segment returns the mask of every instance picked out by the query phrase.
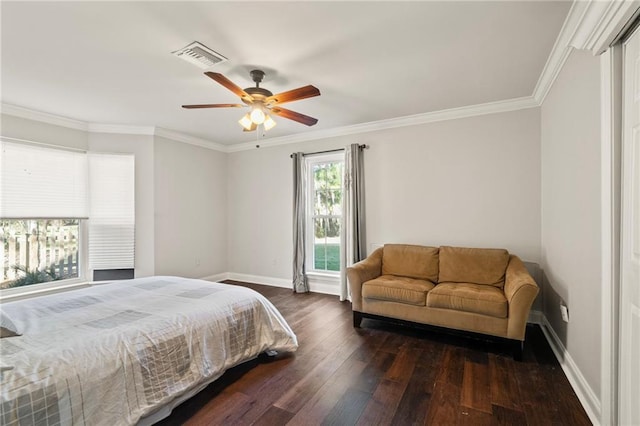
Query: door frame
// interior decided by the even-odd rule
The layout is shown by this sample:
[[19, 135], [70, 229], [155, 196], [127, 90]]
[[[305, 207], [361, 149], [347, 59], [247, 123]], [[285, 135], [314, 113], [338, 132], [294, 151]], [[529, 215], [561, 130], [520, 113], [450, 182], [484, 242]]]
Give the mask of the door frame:
[[[626, 54], [626, 50], [629, 43], [636, 42], [640, 39], [640, 17], [636, 17], [625, 33], [620, 39], [620, 43], [622, 50], [622, 71], [621, 76], [623, 87], [622, 112], [623, 116], [621, 129], [622, 133], [621, 139], [622, 143], [621, 156], [621, 190], [620, 207], [621, 211], [620, 222], [620, 284], [619, 291], [618, 342], [618, 393], [619, 397], [617, 401], [618, 423], [623, 415], [622, 387], [625, 383], [620, 379], [630, 372], [621, 371], [620, 367], [624, 362], [628, 353], [622, 352], [626, 338], [631, 336], [621, 334], [625, 320], [623, 298], [630, 284], [633, 288], [633, 281], [627, 284], [628, 275], [625, 279], [625, 269], [629, 250], [633, 251], [633, 247], [625, 247], [626, 243], [633, 246], [633, 242], [628, 240], [629, 235], [633, 241], [635, 237], [630, 233], [635, 230], [633, 221], [625, 217], [625, 209], [630, 209], [626, 213], [633, 214], [633, 207], [629, 208], [634, 200], [635, 179], [631, 176], [631, 182], [626, 182], [624, 177], [630, 177], [626, 166], [634, 163], [635, 149], [627, 150], [633, 146], [633, 140], [627, 140], [626, 136], [630, 139], [633, 132], [627, 134], [629, 124], [624, 121], [635, 115], [629, 115], [628, 107], [635, 108], [627, 101], [626, 96], [635, 96], [635, 92], [624, 85], [629, 82], [635, 80], [635, 75], [629, 76], [625, 73], [630, 69], [625, 62], [629, 58]], [[625, 226], [631, 226], [632, 229], [625, 229]], [[631, 196], [631, 199], [625, 198]]]
[[619, 416], [619, 361], [620, 289], [621, 257], [621, 187], [622, 141], [624, 106], [623, 101], [623, 54], [622, 41], [629, 30], [636, 25], [640, 9], [625, 17], [621, 27], [617, 29], [617, 34], [609, 34], [613, 44], [601, 54], [601, 239], [601, 296], [602, 317], [601, 322], [601, 392], [600, 399], [601, 407], [600, 420], [602, 424], [617, 424]]
[[622, 119], [622, 46], [618, 44], [610, 48], [601, 55], [601, 251], [601, 307], [602, 311], [601, 326], [601, 390], [600, 401], [601, 405], [600, 420], [602, 424], [617, 424], [618, 412], [618, 378], [619, 318], [620, 259], [621, 171]]

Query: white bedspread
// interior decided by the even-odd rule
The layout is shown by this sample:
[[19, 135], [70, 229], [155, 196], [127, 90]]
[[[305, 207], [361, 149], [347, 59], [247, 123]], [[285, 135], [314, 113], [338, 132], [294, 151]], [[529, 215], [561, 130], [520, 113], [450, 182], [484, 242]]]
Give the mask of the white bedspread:
[[151, 277], [96, 285], [90, 288], [3, 304], [0, 308], [10, 316], [23, 336], [0, 339], [1, 395], [0, 424], [122, 425], [132, 424], [177, 397], [220, 376], [226, 370], [267, 350], [294, 351], [297, 347], [296, 337], [282, 316], [270, 302], [255, 291], [242, 287], [174, 277]]

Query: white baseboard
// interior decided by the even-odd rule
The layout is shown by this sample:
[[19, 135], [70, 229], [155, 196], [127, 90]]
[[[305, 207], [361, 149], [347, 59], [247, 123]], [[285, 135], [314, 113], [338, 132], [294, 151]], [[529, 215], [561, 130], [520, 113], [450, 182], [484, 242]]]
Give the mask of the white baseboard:
[[601, 413], [601, 404], [599, 399], [588, 383], [575, 362], [542, 312], [540, 312], [542, 319], [541, 328], [549, 344], [560, 364], [573, 389], [591, 421], [595, 426], [600, 425]]
[[238, 281], [260, 284], [283, 288], [291, 288], [291, 281], [285, 279], [262, 276], [258, 276], [254, 275], [237, 273], [233, 272], [229, 272], [227, 279]]
[[309, 284], [311, 292], [339, 296], [339, 287], [331, 284], [314, 282], [310, 281]]
[[543, 326], [544, 322], [544, 315], [542, 311], [532, 310], [530, 310], [528, 318], [527, 323], [537, 324], [541, 326]]
[[[247, 282], [291, 289], [292, 287], [292, 283], [290, 279], [286, 279], [237, 273], [233, 272], [225, 273], [225, 279]], [[311, 277], [309, 280], [310, 291], [312, 292], [333, 295], [339, 295], [339, 287], [335, 285], [328, 283], [324, 280], [315, 280]]]
[[208, 281], [217, 282], [229, 279], [229, 273], [226, 272], [204, 277], [200, 278], [200, 279]]

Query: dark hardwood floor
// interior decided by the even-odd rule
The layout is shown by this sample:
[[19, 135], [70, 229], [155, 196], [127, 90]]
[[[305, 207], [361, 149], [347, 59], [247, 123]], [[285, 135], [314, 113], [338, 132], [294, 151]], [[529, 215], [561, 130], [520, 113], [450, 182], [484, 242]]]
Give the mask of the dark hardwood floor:
[[361, 329], [353, 329], [350, 303], [339, 303], [337, 297], [318, 294], [295, 294], [290, 290], [252, 284], [232, 282], [252, 288], [269, 298], [288, 321], [299, 339], [299, 349], [295, 353], [251, 361], [227, 371], [220, 379], [177, 408], [159, 425], [250, 425], [412, 425], [416, 424], [439, 425], [591, 425], [587, 416], [538, 326], [528, 326], [522, 363], [513, 360], [508, 346], [493, 342], [398, 326], [370, 319], [363, 320]]

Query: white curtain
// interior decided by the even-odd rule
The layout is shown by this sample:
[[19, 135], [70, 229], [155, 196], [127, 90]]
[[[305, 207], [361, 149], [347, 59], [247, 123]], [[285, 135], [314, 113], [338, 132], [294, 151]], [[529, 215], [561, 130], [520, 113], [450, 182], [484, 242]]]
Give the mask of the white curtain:
[[344, 188], [343, 199], [343, 222], [341, 236], [341, 266], [340, 301], [350, 300], [350, 296], [346, 274], [346, 268], [361, 260], [365, 257], [365, 240], [364, 183], [363, 154], [359, 144], [351, 144], [345, 148], [345, 162], [343, 184]]
[[306, 204], [305, 191], [305, 185], [306, 179], [304, 154], [299, 152], [292, 154], [293, 162], [293, 191], [294, 195], [293, 210], [293, 288], [294, 292], [299, 293], [309, 292], [309, 287], [306, 273], [305, 256], [305, 245], [306, 215], [305, 208]]

